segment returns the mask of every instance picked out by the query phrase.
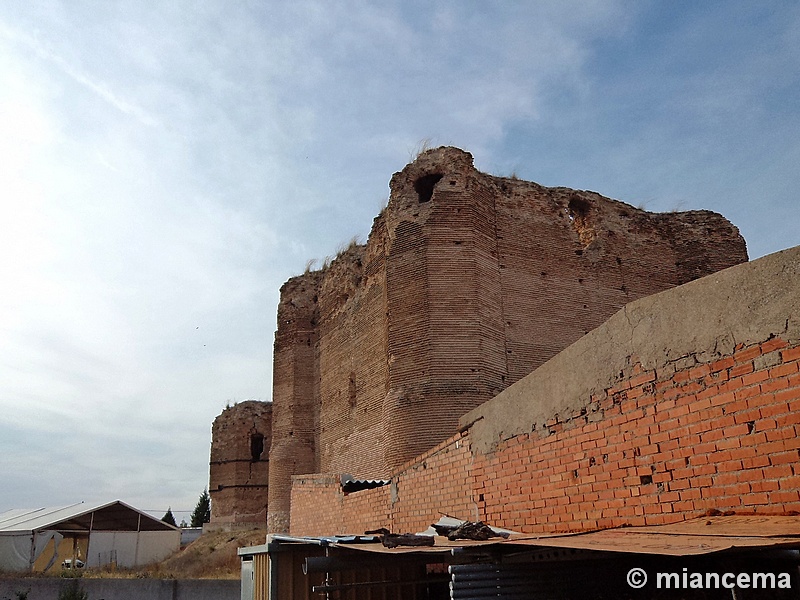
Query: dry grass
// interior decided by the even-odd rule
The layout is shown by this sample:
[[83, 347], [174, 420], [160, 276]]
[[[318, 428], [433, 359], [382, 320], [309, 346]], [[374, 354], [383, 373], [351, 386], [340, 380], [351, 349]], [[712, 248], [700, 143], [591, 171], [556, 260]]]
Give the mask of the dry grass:
[[238, 579], [241, 573], [240, 560], [237, 553], [238, 548], [265, 544], [266, 533], [263, 529], [250, 531], [216, 532], [205, 534], [184, 548], [160, 563], [137, 569], [87, 569], [82, 576], [96, 578], [143, 578], [166, 579]]

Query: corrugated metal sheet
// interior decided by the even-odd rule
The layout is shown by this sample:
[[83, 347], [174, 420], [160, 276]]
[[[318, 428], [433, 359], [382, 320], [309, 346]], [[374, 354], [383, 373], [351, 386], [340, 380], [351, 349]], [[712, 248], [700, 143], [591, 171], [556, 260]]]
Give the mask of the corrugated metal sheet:
[[34, 509], [13, 509], [0, 514], [0, 532], [28, 532], [40, 529], [46, 529], [49, 525], [83, 512], [85, 508], [83, 502], [65, 506]]
[[[626, 527], [585, 533], [532, 535], [526, 534], [512, 534], [506, 539], [499, 538], [482, 541], [461, 540], [453, 541], [436, 535], [434, 547], [410, 547], [386, 548], [379, 544], [360, 544], [352, 546], [363, 551], [396, 554], [423, 552], [439, 552], [493, 546], [509, 546], [553, 548], [677, 556], [701, 555], [736, 548], [772, 548], [789, 547], [800, 548], [800, 516], [723, 516], [719, 517], [704, 517], [670, 525], [643, 527]], [[333, 538], [327, 538], [331, 544], [340, 544]]]
[[342, 475], [340, 480], [343, 493], [350, 493], [384, 486], [389, 484], [392, 480], [384, 479], [361, 479], [355, 478], [349, 475]]
[[450, 598], [454, 600], [481, 600], [493, 598], [536, 600], [551, 600], [563, 598], [583, 598], [587, 589], [587, 581], [601, 581], [607, 575], [606, 564], [582, 565], [580, 571], [581, 577], [575, 577], [576, 569], [569, 565], [551, 565], [546, 568], [533, 568], [529, 565], [476, 564], [478, 565], [451, 565], [448, 570], [451, 576], [450, 586]]

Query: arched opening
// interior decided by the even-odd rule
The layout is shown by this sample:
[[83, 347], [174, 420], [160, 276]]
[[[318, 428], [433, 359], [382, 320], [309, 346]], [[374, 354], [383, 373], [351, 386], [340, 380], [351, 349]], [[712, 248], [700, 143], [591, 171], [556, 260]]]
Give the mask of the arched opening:
[[261, 458], [264, 451], [264, 435], [257, 432], [250, 435], [250, 445], [251, 457], [252, 461], [259, 461]]

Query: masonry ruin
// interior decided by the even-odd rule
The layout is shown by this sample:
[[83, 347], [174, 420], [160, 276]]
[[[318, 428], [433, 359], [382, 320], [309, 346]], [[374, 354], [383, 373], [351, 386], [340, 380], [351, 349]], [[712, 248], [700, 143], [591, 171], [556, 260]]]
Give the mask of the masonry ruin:
[[269, 449], [272, 437], [272, 403], [245, 401], [226, 408], [215, 420], [212, 426], [212, 443], [210, 465], [209, 492], [212, 502], [211, 528], [231, 528], [264, 527], [266, 523], [266, 502], [268, 495], [269, 471]]
[[735, 226], [718, 214], [707, 211], [653, 214], [588, 191], [546, 187], [513, 178], [494, 177], [475, 170], [471, 154], [445, 146], [424, 153], [391, 179], [389, 204], [375, 220], [366, 245], [351, 245], [324, 270], [307, 272], [286, 282], [281, 290], [274, 354], [273, 412], [267, 519], [270, 532], [289, 532], [292, 476], [319, 473], [347, 473], [366, 478], [385, 477], [459, 431], [459, 418], [500, 393], [596, 327], [629, 302], [690, 281], [747, 260], [746, 245]]

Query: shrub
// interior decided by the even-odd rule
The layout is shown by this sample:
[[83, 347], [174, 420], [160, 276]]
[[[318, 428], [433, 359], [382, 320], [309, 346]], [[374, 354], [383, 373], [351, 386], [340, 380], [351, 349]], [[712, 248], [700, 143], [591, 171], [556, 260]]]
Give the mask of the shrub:
[[80, 585], [77, 579], [73, 579], [66, 584], [66, 585], [62, 587], [59, 593], [58, 600], [88, 600], [88, 594]]

